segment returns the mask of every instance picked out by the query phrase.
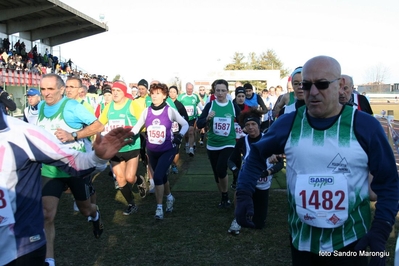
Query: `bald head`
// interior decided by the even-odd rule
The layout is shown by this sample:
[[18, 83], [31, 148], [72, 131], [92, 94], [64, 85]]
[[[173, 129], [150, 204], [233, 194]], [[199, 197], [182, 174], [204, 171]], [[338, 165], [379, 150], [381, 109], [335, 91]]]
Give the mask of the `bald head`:
[[339, 100], [341, 104], [344, 104], [350, 101], [353, 91], [353, 79], [351, 76], [347, 75], [342, 75], [341, 77], [345, 82], [345, 84], [340, 88], [339, 93]]
[[[305, 63], [302, 70], [303, 85], [304, 93], [304, 99], [308, 109], [308, 114], [314, 117], [321, 118], [328, 118], [339, 114], [342, 106], [340, 104], [338, 100], [340, 87], [344, 85], [344, 80], [341, 79], [341, 68], [339, 62], [334, 58], [326, 56], [319, 56], [312, 58]], [[306, 90], [305, 88], [310, 86], [310, 88]], [[306, 83], [309, 86], [305, 86]]]
[[[317, 56], [307, 61], [303, 67], [303, 72], [309, 71], [309, 68], [312, 67], [312, 68], [311, 72], [316, 73], [320, 75], [325, 75], [332, 76], [335, 78], [333, 79], [341, 77], [341, 67], [338, 61], [335, 59], [331, 57], [327, 56]], [[319, 67], [321, 68], [317, 70], [318, 66]]]

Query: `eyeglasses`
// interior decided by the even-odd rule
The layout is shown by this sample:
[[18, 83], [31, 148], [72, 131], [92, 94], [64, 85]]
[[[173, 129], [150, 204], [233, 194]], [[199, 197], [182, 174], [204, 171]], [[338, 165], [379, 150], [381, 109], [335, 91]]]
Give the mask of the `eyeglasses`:
[[302, 86], [302, 82], [295, 82], [294, 81], [293, 86]]
[[314, 84], [317, 89], [320, 90], [324, 90], [328, 88], [330, 84], [336, 81], [341, 79], [342, 78], [337, 78], [337, 79], [330, 81], [317, 81], [313, 83], [314, 82], [304, 81], [302, 83], [302, 89], [305, 90], [310, 90], [313, 84]]

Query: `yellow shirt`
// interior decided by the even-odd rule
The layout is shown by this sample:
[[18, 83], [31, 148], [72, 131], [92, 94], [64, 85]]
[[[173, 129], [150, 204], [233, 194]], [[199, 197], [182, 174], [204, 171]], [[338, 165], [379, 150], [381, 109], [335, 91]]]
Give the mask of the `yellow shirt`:
[[[129, 110], [132, 115], [136, 117], [137, 121], [140, 117], [140, 116], [144, 109], [142, 110], [141, 111], [141, 106], [135, 101], [137, 100], [132, 100], [130, 106]], [[99, 118], [99, 121], [104, 125], [106, 125], [108, 122], [108, 113], [110, 106], [110, 104], [107, 104], [101, 114]], [[128, 98], [126, 98], [119, 103], [114, 103], [114, 106], [115, 110], [119, 110], [123, 108]]]
[[75, 99], [84, 106], [88, 111], [94, 115], [94, 110], [92, 106], [85, 100], [83, 100], [80, 98]]

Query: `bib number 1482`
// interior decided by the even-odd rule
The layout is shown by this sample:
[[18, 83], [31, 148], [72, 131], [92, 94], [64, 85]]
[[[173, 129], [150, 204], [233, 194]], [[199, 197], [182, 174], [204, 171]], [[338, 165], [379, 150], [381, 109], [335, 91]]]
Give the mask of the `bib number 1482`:
[[325, 210], [345, 210], [345, 207], [341, 206], [345, 198], [345, 192], [341, 190], [338, 190], [334, 192], [329, 190], [322, 190], [324, 191], [315, 190], [311, 191], [309, 196], [306, 190], [302, 190], [299, 194], [302, 200], [302, 207], [306, 209], [307, 206], [312, 207], [317, 210], [321, 208]]

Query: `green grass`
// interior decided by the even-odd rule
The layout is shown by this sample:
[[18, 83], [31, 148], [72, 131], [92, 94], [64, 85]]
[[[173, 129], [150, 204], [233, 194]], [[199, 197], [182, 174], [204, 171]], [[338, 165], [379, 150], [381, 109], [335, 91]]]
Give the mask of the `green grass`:
[[260, 230], [243, 229], [240, 235], [236, 236], [229, 235], [227, 231], [233, 218], [233, 209], [226, 210], [218, 209], [216, 199], [219, 199], [219, 192], [173, 192], [176, 199], [174, 212], [166, 214], [163, 221], [156, 221], [153, 217], [155, 210], [155, 199], [153, 193], [138, 202], [139, 212], [130, 216], [123, 216], [122, 211], [126, 208], [120, 192], [114, 191], [113, 184], [108, 176], [100, 176], [95, 183], [98, 194], [98, 201], [105, 227], [104, 232], [100, 239], [94, 239], [92, 232], [92, 225], [86, 221], [82, 215], [74, 213], [72, 209], [72, 200], [70, 195], [64, 195], [61, 201], [56, 221], [56, 242], [55, 251], [57, 265], [290, 265], [290, 259], [286, 212], [286, 192], [274, 190], [270, 195], [269, 215], [266, 229]]

